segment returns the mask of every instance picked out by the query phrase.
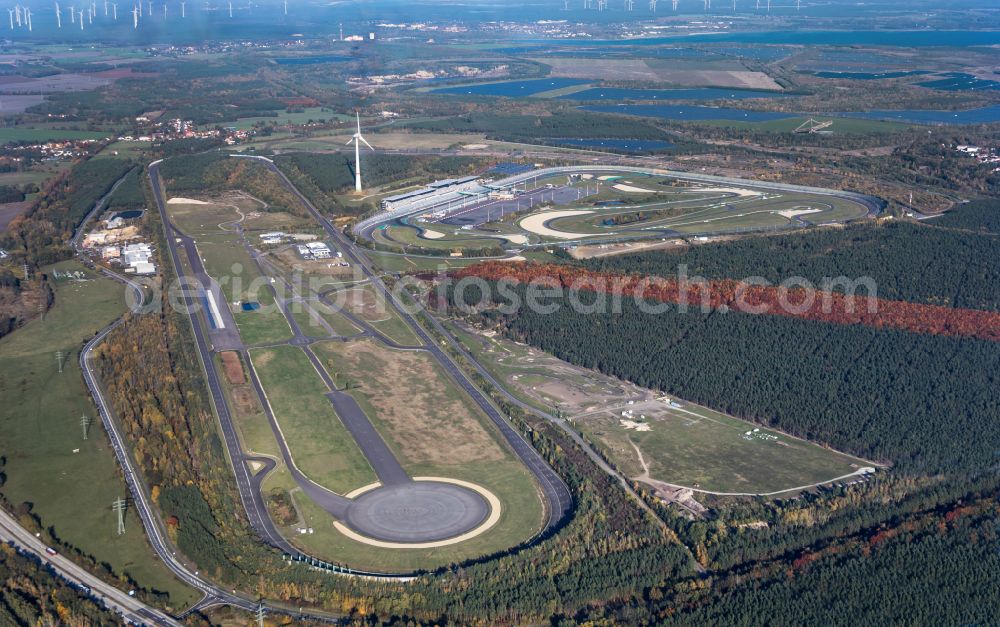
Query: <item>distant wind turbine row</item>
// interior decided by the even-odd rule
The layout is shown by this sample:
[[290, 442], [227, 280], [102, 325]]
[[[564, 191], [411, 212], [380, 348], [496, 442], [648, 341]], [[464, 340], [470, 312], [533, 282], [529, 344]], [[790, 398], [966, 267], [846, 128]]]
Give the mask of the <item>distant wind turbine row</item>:
[[[8, 8], [10, 30], [25, 29], [31, 33], [33, 13], [30, 8], [18, 4], [12, 8]], [[92, 25], [97, 12], [97, 3], [93, 1], [81, 8], [71, 5], [67, 8], [70, 12], [70, 24], [75, 25], [79, 24], [79, 29], [84, 30], [85, 24]], [[141, 17], [152, 18], [154, 10], [153, 0], [146, 0], [145, 12], [142, 0], [135, 0], [130, 11], [133, 19], [133, 28], [138, 30]], [[118, 22], [118, 3], [107, 0], [103, 0], [103, 11], [104, 17], [111, 17], [113, 22]], [[58, 1], [54, 3], [54, 12], [57, 29], [62, 29], [63, 23], [63, 9]], [[181, 19], [186, 19], [186, 0], [179, 1]], [[233, 18], [234, 8], [232, 0], [227, 0], [229, 18]], [[168, 3], [162, 3], [162, 16], [165, 21], [168, 17]], [[283, 0], [283, 14], [288, 16], [288, 0]]]
[[[609, 9], [609, 0], [583, 0], [583, 9], [595, 9], [599, 11], [604, 11]], [[801, 0], [794, 0], [794, 4], [778, 5], [772, 5], [771, 0], [765, 0], [766, 5], [763, 9], [769, 12], [772, 8], [793, 8], [797, 10], [801, 10]], [[623, 9], [628, 12], [634, 11], [635, 6], [635, 0], [623, 0]], [[708, 12], [712, 10], [712, 0], [701, 0], [702, 8], [704, 12]], [[649, 0], [649, 11], [656, 14], [658, 0]], [[679, 10], [680, 0], [671, 0], [671, 7], [675, 12]], [[761, 0], [756, 0], [755, 10], [759, 12], [762, 8]], [[737, 4], [736, 0], [732, 0], [732, 11], [737, 12]], [[564, 0], [564, 10], [569, 10], [569, 0]]]

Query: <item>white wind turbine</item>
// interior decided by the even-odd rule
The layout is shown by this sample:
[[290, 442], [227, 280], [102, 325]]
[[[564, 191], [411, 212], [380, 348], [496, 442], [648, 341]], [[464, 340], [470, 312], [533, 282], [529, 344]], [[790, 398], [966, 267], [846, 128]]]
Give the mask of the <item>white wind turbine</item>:
[[25, 9], [25, 15], [27, 26], [30, 33], [32, 31], [32, 27], [31, 14], [30, 9], [26, 8]]
[[8, 9], [9, 15], [10, 25], [10, 29], [13, 30], [14, 28], [14, 9]]
[[117, 21], [117, 3], [112, 3], [113, 17], [114, 21]]
[[20, 5], [16, 5], [15, 8], [15, 15], [18, 28], [19, 26], [20, 28], [22, 24], [21, 13], [21, 9]]
[[61, 11], [60, 6], [58, 2], [56, 2], [55, 5], [55, 10], [57, 22], [57, 28], [61, 28]]
[[361, 133], [359, 112], [356, 112], [357, 126], [357, 131], [347, 143], [346, 145], [354, 144], [355, 150], [355, 192], [361, 192], [362, 190], [360, 160], [360, 143], [362, 142], [374, 152], [374, 149], [364, 138]]
[[132, 11], [133, 17], [133, 23], [134, 29], [137, 29], [138, 25], [139, 13], [140, 9], [134, 6]]
[[185, 8], [186, 2], [182, 0], [181, 4], [180, 2], [181, 8], [181, 15], [182, 19], [186, 17], [186, 13]]

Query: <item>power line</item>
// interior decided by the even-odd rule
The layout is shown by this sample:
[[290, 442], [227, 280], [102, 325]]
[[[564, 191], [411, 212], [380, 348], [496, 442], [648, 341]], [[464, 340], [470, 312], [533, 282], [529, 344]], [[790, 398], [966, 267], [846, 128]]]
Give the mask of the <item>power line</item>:
[[88, 428], [90, 424], [90, 420], [86, 415], [82, 415], [80, 421], [82, 429], [83, 435], [83, 440], [87, 441], [88, 437]]
[[61, 373], [63, 372], [63, 361], [64, 355], [63, 351], [57, 351], [55, 355], [56, 357], [58, 368], [58, 372]]

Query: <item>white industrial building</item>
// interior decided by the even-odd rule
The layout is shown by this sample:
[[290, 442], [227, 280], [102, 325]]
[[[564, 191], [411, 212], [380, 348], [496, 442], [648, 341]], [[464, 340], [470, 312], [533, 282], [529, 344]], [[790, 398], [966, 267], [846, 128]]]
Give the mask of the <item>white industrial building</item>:
[[460, 199], [463, 195], [474, 196], [487, 193], [487, 189], [483, 187], [479, 178], [474, 175], [460, 178], [448, 179], [436, 181], [423, 188], [397, 195], [384, 198], [381, 203], [382, 208], [387, 211], [393, 211], [405, 208], [416, 208], [438, 203], [449, 198]]

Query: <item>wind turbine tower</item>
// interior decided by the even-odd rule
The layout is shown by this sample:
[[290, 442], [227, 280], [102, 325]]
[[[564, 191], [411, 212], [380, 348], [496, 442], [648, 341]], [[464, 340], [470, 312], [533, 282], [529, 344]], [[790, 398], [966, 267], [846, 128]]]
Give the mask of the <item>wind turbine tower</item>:
[[362, 190], [360, 160], [360, 145], [362, 142], [374, 152], [374, 149], [363, 137], [361, 133], [359, 112], [356, 112], [357, 126], [357, 131], [347, 143], [347, 145], [354, 144], [355, 150], [355, 192], [361, 192]]
[[15, 15], [18, 28], [22, 26], [21, 12], [21, 8], [20, 5], [16, 5], [15, 8]]
[[81, 32], [83, 29], [84, 31], [84, 17], [83, 12], [82, 10], [78, 10], [79, 16], [79, 20], [78, 20]]
[[283, 5], [284, 15], [287, 16], [288, 14], [288, 4], [287, 0], [284, 0]]
[[10, 25], [10, 29], [13, 30], [14, 28], [14, 9], [8, 9], [9, 15]]
[[25, 8], [26, 17], [26, 21], [29, 32], [33, 31], [32, 30], [32, 26], [31, 15], [30, 9]]
[[164, 2], [163, 8], [163, 12], [164, 18], [165, 21], [167, 18], [167, 6]]
[[134, 29], [137, 29], [139, 16], [139, 9], [135, 7], [133, 7], [132, 13], [133, 15]]
[[229, 18], [232, 18], [233, 16], [232, 8], [232, 4], [231, 0], [228, 4], [228, 12]]
[[107, 17], [109, 13], [108, 8], [109, 3], [108, 0], [104, 0], [104, 16]]
[[182, 0], [181, 5], [181, 15], [182, 19], [186, 17], [186, 12], [185, 8], [186, 2]]
[[112, 3], [113, 15], [114, 21], [117, 21], [117, 3]]
[[651, 12], [654, 13], [656, 12], [657, 2], [657, 0], [650, 0], [649, 3], [649, 7]]

